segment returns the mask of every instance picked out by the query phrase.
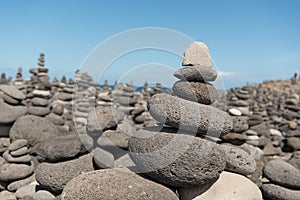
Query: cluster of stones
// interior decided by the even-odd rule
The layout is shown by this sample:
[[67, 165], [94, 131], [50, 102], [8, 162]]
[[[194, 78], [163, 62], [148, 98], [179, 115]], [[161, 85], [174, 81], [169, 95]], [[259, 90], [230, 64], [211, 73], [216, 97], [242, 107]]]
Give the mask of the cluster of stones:
[[[220, 192], [220, 196], [225, 196], [229, 199], [261, 199], [261, 193], [257, 186], [244, 176], [253, 173], [256, 167], [254, 159], [243, 149], [224, 144], [220, 145], [212, 141], [218, 141], [217, 137], [227, 134], [232, 128], [232, 123], [231, 118], [227, 113], [210, 105], [217, 99], [217, 92], [213, 85], [207, 82], [214, 81], [217, 77], [217, 72], [213, 69], [207, 46], [204, 43], [196, 42], [190, 45], [185, 52], [184, 56], [183, 65], [188, 67], [178, 70], [173, 75], [181, 80], [175, 83], [173, 87], [174, 96], [167, 94], [158, 94], [153, 96], [149, 102], [149, 110], [153, 118], [160, 122], [161, 126], [148, 127], [140, 130], [133, 135], [129, 140], [129, 144], [130, 156], [136, 165], [136, 169], [145, 171], [146, 174], [159, 183], [166, 185], [177, 190], [181, 199], [214, 199], [216, 191]], [[239, 184], [243, 184], [243, 189], [236, 191], [234, 187], [223, 186], [225, 183], [234, 179]], [[231, 172], [222, 172], [225, 170]]]
[[[266, 199], [298, 199], [299, 193], [299, 189], [294, 178], [299, 177], [300, 169], [300, 159], [299, 154], [300, 146], [299, 123], [299, 91], [298, 86], [293, 86], [289, 81], [271, 81], [259, 85], [233, 89], [229, 91], [228, 98], [229, 105], [234, 109], [240, 110], [245, 117], [247, 121], [236, 125], [233, 129], [243, 127], [239, 133], [229, 133], [222, 139], [228, 142], [241, 145], [241, 147], [250, 152], [257, 162], [257, 171], [249, 177], [260, 187]], [[251, 111], [246, 113], [239, 109], [241, 108], [236, 106], [238, 101], [240, 107], [241, 97], [238, 92], [242, 90], [246, 94], [242, 97], [243, 105], [248, 104], [247, 108]], [[232, 110], [229, 109], [229, 113], [233, 114]], [[284, 179], [278, 179], [278, 177], [284, 177]], [[248, 130], [245, 126], [249, 126]], [[292, 184], [285, 184], [289, 182]]]

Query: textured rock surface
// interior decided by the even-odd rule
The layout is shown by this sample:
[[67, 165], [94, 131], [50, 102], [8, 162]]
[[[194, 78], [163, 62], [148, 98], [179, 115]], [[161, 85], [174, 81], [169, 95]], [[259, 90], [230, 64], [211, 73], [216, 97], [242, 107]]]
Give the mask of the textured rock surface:
[[212, 66], [212, 62], [210, 56], [208, 47], [202, 42], [192, 42], [185, 51], [184, 54], [184, 58], [182, 64], [184, 66], [193, 65], [197, 65], [206, 67], [210, 67]]
[[36, 181], [48, 190], [51, 191], [55, 193], [60, 193], [68, 182], [73, 178], [84, 172], [92, 171], [94, 169], [93, 167], [92, 160], [92, 156], [88, 154], [74, 160], [62, 162], [54, 164], [48, 163], [43, 163], [39, 165], [35, 172], [36, 174]]
[[13, 97], [15, 99], [21, 100], [25, 99], [25, 95], [19, 90], [14, 86], [8, 85], [0, 85], [0, 90], [4, 91], [3, 92], [11, 97]]
[[218, 137], [229, 132], [232, 128], [232, 124], [231, 117], [226, 113], [222, 111], [207, 105], [203, 105], [193, 102], [185, 100], [166, 94], [157, 94], [152, 97], [149, 103], [149, 110], [152, 116], [158, 121], [177, 128], [195, 133], [196, 132], [200, 134], [206, 134]]
[[214, 86], [208, 83], [195, 82], [177, 81], [173, 86], [173, 93], [177, 96], [184, 99], [191, 101], [209, 105], [216, 101], [218, 95], [216, 90]]
[[4, 181], [8, 182], [10, 181], [19, 180], [28, 176], [32, 174], [34, 169], [33, 165], [19, 164], [13, 164], [7, 163], [0, 166], [0, 181]]
[[54, 162], [66, 160], [74, 157], [92, 150], [93, 144], [92, 138], [86, 135], [65, 135], [67, 136], [62, 136], [54, 137], [44, 141], [37, 145], [32, 149], [30, 153], [38, 156], [39, 159], [43, 160], [47, 160], [51, 162]]
[[0, 123], [10, 123], [15, 121], [22, 116], [24, 116], [27, 112], [27, 108], [24, 106], [12, 106], [0, 101]]
[[173, 74], [175, 77], [185, 81], [196, 81], [200, 82], [215, 81], [217, 77], [217, 72], [213, 69], [211, 67], [199, 66], [192, 66], [184, 68], [178, 70]]
[[263, 194], [271, 200], [299, 200], [300, 194], [300, 190], [295, 190], [289, 189], [273, 184], [263, 184], [262, 189]]
[[61, 196], [61, 200], [88, 199], [100, 200], [101, 199], [129, 200], [136, 200], [140, 199], [151, 200], [155, 199], [166, 200], [178, 200], [177, 196], [169, 189], [163, 186], [145, 179], [133, 173], [129, 172], [125, 172], [115, 169], [109, 169], [105, 170], [99, 170], [82, 174], [71, 180], [66, 186], [63, 191]]
[[224, 153], [217, 144], [195, 137], [183, 134], [174, 134], [169, 132], [175, 131], [165, 128], [160, 133], [157, 127], [145, 129], [142, 129], [137, 132], [134, 137], [130, 137], [129, 144], [130, 156], [137, 166], [148, 171], [147, 174], [158, 181], [169, 185], [181, 187], [186, 187], [195, 185], [204, 184], [212, 180], [215, 180], [224, 169], [226, 162]]
[[274, 183], [286, 187], [300, 189], [300, 170], [296, 168], [288, 163], [282, 160], [272, 160], [265, 164], [263, 171], [264, 171], [264, 175]]
[[246, 152], [238, 147], [226, 145], [221, 145], [221, 146], [225, 153], [226, 161], [226, 165], [225, 169], [229, 171], [235, 172], [240, 174], [247, 175], [254, 173], [256, 169], [256, 163], [254, 159]]
[[46, 139], [53, 136], [63, 135], [65, 133], [63, 133], [51, 122], [43, 118], [36, 116], [31, 115], [27, 115], [27, 116], [20, 117], [14, 124], [10, 130], [10, 138], [14, 141], [18, 139], [25, 139], [27, 140], [29, 145], [33, 146]]

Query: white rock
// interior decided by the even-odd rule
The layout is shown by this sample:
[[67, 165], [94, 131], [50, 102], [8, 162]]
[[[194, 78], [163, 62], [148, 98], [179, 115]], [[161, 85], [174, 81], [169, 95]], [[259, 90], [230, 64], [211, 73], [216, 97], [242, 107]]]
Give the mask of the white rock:
[[232, 109], [229, 109], [229, 113], [234, 116], [241, 116], [242, 114], [243, 113], [239, 110], [234, 108], [230, 108]]
[[279, 131], [275, 129], [269, 129], [269, 131], [272, 137], [273, 136], [278, 136], [282, 137], [282, 133]]
[[50, 91], [35, 90], [33, 91], [33, 95], [38, 96], [47, 97], [51, 97]]
[[[194, 200], [262, 200], [262, 195], [260, 190], [254, 183], [244, 176], [233, 173], [227, 172], [225, 172], [225, 171], [221, 173], [220, 177], [207, 191], [200, 195], [194, 198]], [[183, 198], [180, 199], [184, 200], [191, 199], [194, 197], [190, 198], [185, 198], [187, 197]]]
[[251, 136], [247, 136], [247, 140], [253, 141], [254, 140], [259, 140], [259, 136], [253, 135], [249, 135]]

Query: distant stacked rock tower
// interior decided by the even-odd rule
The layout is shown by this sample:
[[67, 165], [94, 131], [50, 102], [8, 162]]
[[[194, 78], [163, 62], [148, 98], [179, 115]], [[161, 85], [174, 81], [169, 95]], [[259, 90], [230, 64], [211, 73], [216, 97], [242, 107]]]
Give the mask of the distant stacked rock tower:
[[217, 77], [217, 72], [212, 68], [212, 64], [207, 46], [203, 43], [198, 42], [194, 42], [186, 50], [184, 55], [183, 66], [189, 66], [175, 72], [174, 76], [181, 79], [173, 85], [173, 92], [176, 96], [163, 93], [154, 95], [148, 103], [149, 111], [153, 118], [160, 122], [161, 126], [148, 127], [137, 131], [129, 140], [129, 146], [130, 156], [136, 165], [136, 170], [142, 170], [149, 176], [161, 183], [177, 188], [182, 199], [192, 199], [184, 196], [194, 187], [208, 189], [219, 177], [226, 165], [226, 157], [221, 146], [203, 137], [208, 135], [212, 138], [216, 138], [229, 132], [232, 128], [232, 124], [231, 117], [225, 112], [210, 105], [217, 99], [217, 90], [207, 81], [214, 81]]

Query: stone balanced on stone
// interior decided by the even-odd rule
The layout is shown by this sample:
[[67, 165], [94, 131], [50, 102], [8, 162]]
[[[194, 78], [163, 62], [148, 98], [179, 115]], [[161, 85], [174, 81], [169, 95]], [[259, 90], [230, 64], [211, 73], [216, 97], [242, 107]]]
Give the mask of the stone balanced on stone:
[[185, 52], [183, 64], [191, 66], [176, 71], [174, 75], [182, 80], [175, 83], [173, 88], [174, 94], [178, 97], [165, 94], [157, 94], [152, 97], [148, 104], [149, 110], [152, 116], [164, 126], [149, 127], [142, 129], [137, 132], [130, 138], [129, 143], [130, 156], [137, 166], [136, 170], [141, 170], [158, 182], [177, 188], [180, 195], [190, 188], [194, 187], [207, 188], [216, 181], [221, 173], [225, 169], [226, 161], [224, 152], [219, 145], [211, 141], [194, 136], [205, 136], [218, 137], [227, 133], [232, 129], [232, 124], [231, 117], [226, 113], [207, 104], [212, 104], [216, 99], [216, 91], [214, 87], [205, 81], [214, 81], [217, 76], [216, 71], [211, 68], [212, 66], [207, 46], [203, 43], [195, 42], [190, 45]]

